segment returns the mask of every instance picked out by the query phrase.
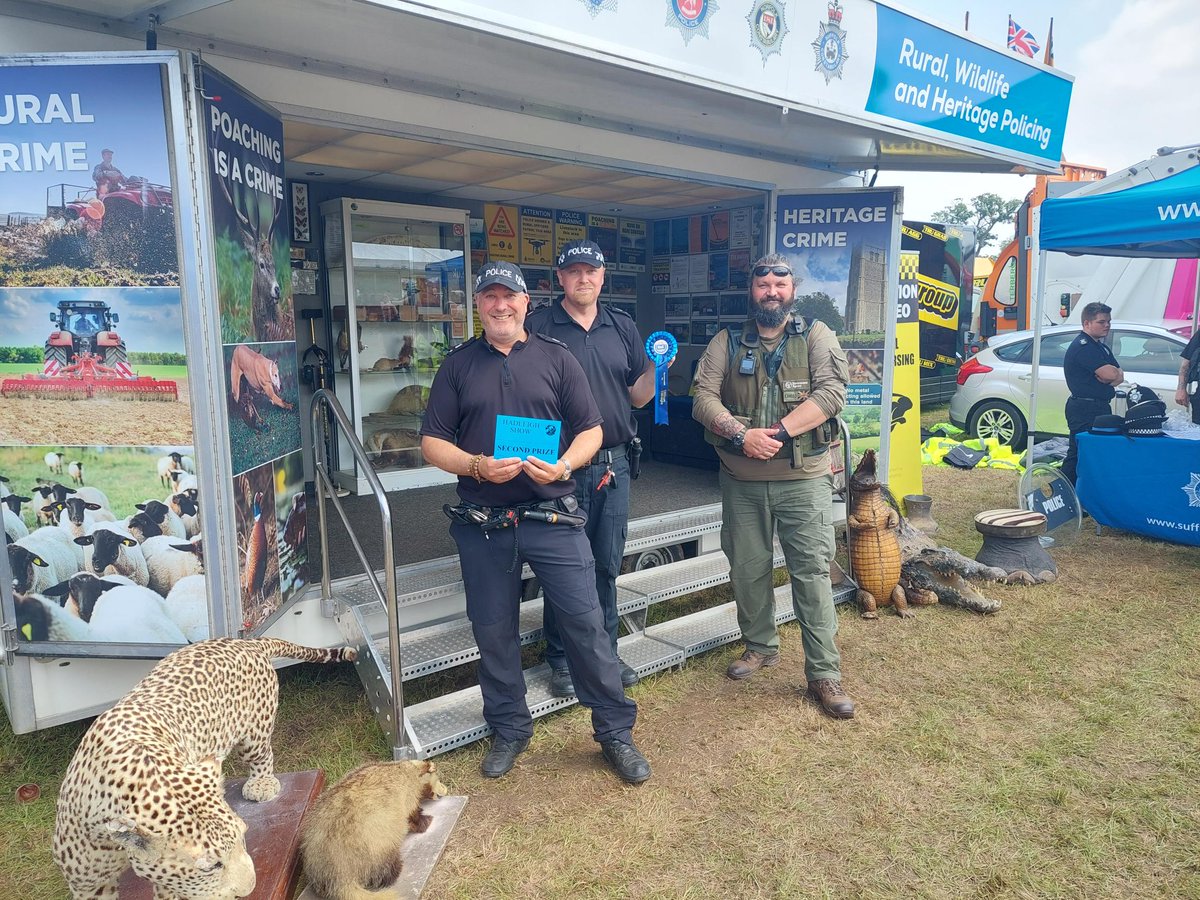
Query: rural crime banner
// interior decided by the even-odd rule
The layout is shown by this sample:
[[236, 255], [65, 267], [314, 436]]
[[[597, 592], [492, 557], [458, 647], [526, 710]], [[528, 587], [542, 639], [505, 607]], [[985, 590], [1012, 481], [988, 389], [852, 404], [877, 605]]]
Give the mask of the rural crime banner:
[[[15, 507], [4, 511], [13, 583], [2, 586], [5, 622], [15, 622], [18, 646], [51, 642], [59, 655], [121, 656], [137, 645], [168, 647], [209, 637], [209, 621], [184, 620], [166, 603], [172, 584], [150, 576], [138, 563], [142, 547], [119, 544], [128, 537], [105, 526], [139, 513], [139, 505], [174, 506], [175, 476], [194, 472], [193, 429], [179, 274], [175, 198], [164, 62], [145, 55], [104, 61], [0, 61], [0, 475]], [[71, 613], [69, 578], [115, 551], [117, 573], [129, 573], [136, 585], [102, 591], [94, 603]], [[160, 525], [148, 521], [138, 537], [159, 536]], [[102, 645], [108, 650], [57, 648], [63, 644]]]
[[306, 578], [307, 555], [303, 538], [306, 512], [298, 403], [299, 390], [285, 182], [282, 121], [278, 114], [211, 67], [202, 67], [209, 187], [213, 213], [217, 288], [220, 303], [224, 382], [239, 559], [240, 627], [244, 633], [259, 633]]
[[[883, 410], [885, 391], [890, 391], [893, 354], [884, 350], [893, 346], [896, 315], [890, 255], [899, 221], [895, 214], [896, 189], [781, 193], [776, 197], [774, 250], [789, 259], [796, 283], [796, 312], [808, 319], [819, 319], [834, 329], [847, 356], [849, 375], [846, 406], [840, 415], [848, 427], [856, 455], [869, 448], [881, 449], [881, 429], [887, 415]], [[886, 460], [881, 460], [881, 471], [886, 471]]]

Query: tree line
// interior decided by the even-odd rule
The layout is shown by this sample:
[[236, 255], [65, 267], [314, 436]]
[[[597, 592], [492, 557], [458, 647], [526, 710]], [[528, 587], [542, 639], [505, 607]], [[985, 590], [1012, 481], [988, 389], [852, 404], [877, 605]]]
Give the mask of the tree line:
[[[128, 360], [135, 365], [183, 366], [187, 364], [187, 358], [184, 354], [176, 352], [137, 351], [128, 353]], [[42, 346], [17, 347], [0, 347], [0, 363], [29, 364], [42, 364], [44, 356], [44, 351]]]

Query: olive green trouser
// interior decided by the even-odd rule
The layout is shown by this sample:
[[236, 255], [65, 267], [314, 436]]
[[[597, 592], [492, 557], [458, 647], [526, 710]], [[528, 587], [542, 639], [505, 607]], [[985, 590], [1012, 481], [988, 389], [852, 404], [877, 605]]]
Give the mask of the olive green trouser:
[[773, 562], [773, 537], [777, 527], [790, 577], [794, 613], [801, 629], [807, 680], [840, 679], [840, 655], [836, 646], [837, 620], [828, 570], [834, 554], [832, 483], [831, 476], [789, 481], [739, 481], [722, 471], [720, 477], [722, 496], [722, 548], [731, 563], [731, 578], [739, 624], [746, 648], [767, 655], [778, 652], [779, 640], [774, 611]]

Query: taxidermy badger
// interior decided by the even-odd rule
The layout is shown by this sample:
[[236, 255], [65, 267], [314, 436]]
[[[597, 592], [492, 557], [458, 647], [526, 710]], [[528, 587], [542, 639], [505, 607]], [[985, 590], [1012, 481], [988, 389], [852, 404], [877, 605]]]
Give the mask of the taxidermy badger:
[[302, 822], [301, 845], [305, 874], [313, 891], [327, 900], [364, 900], [378, 896], [372, 893], [393, 884], [402, 869], [401, 845], [408, 832], [424, 833], [432, 819], [421, 812], [420, 802], [448, 793], [436, 774], [436, 766], [428, 760], [369, 763], [350, 772], [322, 794]]

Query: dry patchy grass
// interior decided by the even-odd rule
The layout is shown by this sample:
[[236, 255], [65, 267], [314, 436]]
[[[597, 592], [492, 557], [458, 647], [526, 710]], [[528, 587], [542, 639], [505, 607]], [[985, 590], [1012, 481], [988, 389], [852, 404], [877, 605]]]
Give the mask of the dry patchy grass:
[[[784, 626], [782, 664], [740, 684], [722, 676], [731, 648], [695, 658], [679, 671], [652, 676], [631, 691], [641, 707], [636, 739], [655, 767], [654, 778], [639, 788], [623, 786], [603, 765], [591, 737], [587, 711], [577, 707], [539, 721], [531, 748], [504, 780], [488, 781], [478, 774], [482, 743], [437, 758], [445, 783], [472, 797], [426, 892], [429, 898], [508, 898], [1077, 897], [1100, 898], [1200, 896], [1194, 837], [1200, 827], [1200, 728], [1196, 551], [1122, 534], [1087, 530], [1072, 547], [1055, 551], [1061, 578], [1051, 586], [986, 588], [1005, 602], [1000, 614], [985, 618], [952, 608], [922, 608], [914, 620], [863, 621], [847, 606], [839, 613], [845, 682], [860, 708], [851, 722], [829, 721], [798, 696], [803, 670], [797, 626]], [[287, 671], [276, 746], [281, 768], [324, 767], [331, 778], [387, 750], [351, 671], [302, 668]], [[56, 781], [82, 728], [73, 725], [17, 738], [4, 734], [0, 789], [9, 797], [21, 781], [41, 780], [45, 797], [29, 807], [0, 806], [0, 880], [14, 879], [0, 894], [39, 900], [62, 896], [46, 850]], [[972, 556], [980, 544], [970, 520], [980, 509], [1013, 505], [1016, 478], [1008, 472], [926, 469], [940, 540]]]

